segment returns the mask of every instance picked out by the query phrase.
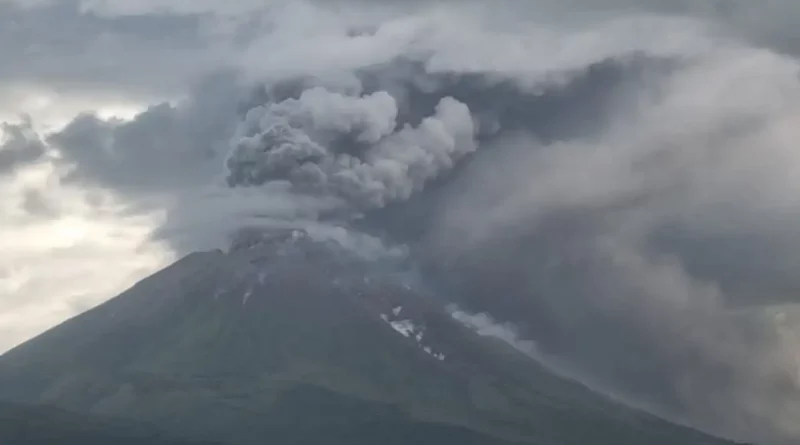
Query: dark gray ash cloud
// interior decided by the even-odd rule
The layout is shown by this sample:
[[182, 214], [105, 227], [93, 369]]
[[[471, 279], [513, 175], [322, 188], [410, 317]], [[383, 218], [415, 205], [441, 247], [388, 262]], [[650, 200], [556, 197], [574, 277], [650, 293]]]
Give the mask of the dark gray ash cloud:
[[[437, 177], [443, 171], [450, 170], [460, 158], [476, 149], [473, 121], [468, 106], [450, 97], [444, 97], [437, 104], [433, 115], [425, 118], [416, 126], [406, 125], [399, 129], [396, 120], [398, 112], [395, 99], [384, 91], [362, 96], [348, 96], [318, 88], [305, 90], [299, 98], [249, 110], [232, 152], [226, 163], [229, 170], [228, 181], [231, 185], [254, 185], [282, 179], [290, 181], [295, 188], [311, 193], [329, 194], [343, 198], [357, 208], [381, 208], [391, 201], [404, 200], [424, 188], [426, 182]], [[354, 146], [363, 145], [362, 153], [337, 152], [329, 149], [335, 145], [352, 150]], [[334, 144], [341, 137], [347, 138], [344, 143]]]

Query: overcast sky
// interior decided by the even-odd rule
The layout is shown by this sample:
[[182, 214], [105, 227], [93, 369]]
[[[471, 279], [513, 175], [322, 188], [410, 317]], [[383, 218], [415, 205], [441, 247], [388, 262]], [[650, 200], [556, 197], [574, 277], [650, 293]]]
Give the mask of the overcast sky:
[[[435, 178], [444, 178], [468, 156], [472, 161], [434, 197], [436, 211], [399, 210], [425, 233], [408, 247], [474, 277], [470, 287], [508, 284], [509, 302], [468, 297], [463, 303], [502, 321], [519, 313], [520, 334], [589, 376], [716, 431], [742, 438], [799, 438], [800, 315], [793, 308], [798, 290], [800, 191], [800, 61], [800, 2], [789, 0], [585, 0], [392, 2], [388, 1], [148, 0], [0, 0], [0, 305], [0, 352], [99, 303], [189, 251], [225, 247], [228, 234], [244, 225], [303, 226], [358, 246], [375, 245], [326, 227], [323, 215], [370, 211], [412, 200]], [[303, 94], [283, 94], [300, 78]], [[341, 138], [364, 150], [352, 157]]]

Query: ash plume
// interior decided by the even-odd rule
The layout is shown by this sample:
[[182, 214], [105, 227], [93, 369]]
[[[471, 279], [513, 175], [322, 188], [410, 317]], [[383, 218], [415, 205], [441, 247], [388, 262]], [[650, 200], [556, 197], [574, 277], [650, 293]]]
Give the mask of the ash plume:
[[423, 119], [418, 126], [406, 125], [396, 131], [397, 103], [393, 97], [382, 91], [363, 96], [348, 96], [317, 87], [303, 91], [298, 99], [291, 98], [279, 103], [256, 107], [248, 111], [235, 136], [234, 146], [226, 162], [229, 186], [256, 185], [279, 180], [288, 180], [297, 191], [340, 197], [357, 209], [384, 207], [387, 202], [408, 199], [414, 192], [422, 190], [426, 182], [451, 169], [460, 158], [476, 149], [472, 117], [467, 106], [450, 97], [442, 98], [436, 106], [434, 114]]

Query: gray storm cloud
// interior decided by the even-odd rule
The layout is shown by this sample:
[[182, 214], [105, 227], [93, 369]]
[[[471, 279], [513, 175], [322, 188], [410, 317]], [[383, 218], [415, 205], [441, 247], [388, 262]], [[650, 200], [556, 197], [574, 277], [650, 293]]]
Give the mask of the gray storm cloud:
[[46, 146], [34, 129], [31, 126], [31, 121], [27, 119], [19, 124], [12, 124], [4, 123], [0, 125], [0, 134], [3, 136], [0, 140], [0, 175], [12, 171], [17, 167], [35, 161], [46, 153]]
[[[650, 2], [642, 0], [506, 2], [507, 9], [466, 2], [408, 7], [371, 2], [369, 15], [349, 2], [337, 2], [337, 10], [305, 2], [277, 5], [217, 40], [208, 54], [197, 55], [210, 35], [199, 31], [204, 16], [226, 5], [186, 3], [163, 17], [147, 8], [106, 1], [101, 18], [71, 11], [65, 15], [113, 36], [80, 53], [92, 76], [29, 63], [20, 47], [6, 53], [21, 59], [0, 69], [13, 79], [63, 77], [66, 83], [91, 84], [119, 45], [133, 48], [117, 81], [135, 91], [151, 85], [202, 79], [185, 100], [152, 106], [127, 122], [85, 114], [47, 135], [34, 135], [30, 126], [8, 127], [0, 155], [0, 175], [51, 154], [60, 181], [110, 190], [133, 206], [144, 199], [164, 211], [163, 221], [152, 235], [182, 253], [224, 241], [229, 232], [247, 228], [305, 229], [317, 237], [375, 253], [394, 243], [424, 265], [422, 277], [463, 309], [488, 315], [461, 317], [489, 334], [536, 346], [536, 353], [609, 391], [717, 433], [767, 443], [795, 443], [800, 436], [795, 420], [800, 413], [798, 292], [800, 159], [795, 144], [800, 138], [800, 92], [797, 31], [785, 23], [800, 14], [794, 2], [769, 1], [756, 11], [746, 2]], [[22, 39], [59, 62], [75, 40], [45, 40], [46, 32], [64, 33], [65, 22], [53, 27], [58, 10], [5, 8], [30, 20], [42, 13], [36, 27], [1, 40], [5, 46]], [[208, 75], [209, 57], [241, 71], [237, 76]], [[152, 49], [152, 27], [182, 55], [164, 58], [165, 48]], [[168, 61], [143, 78], [140, 69], [162, 60]]]

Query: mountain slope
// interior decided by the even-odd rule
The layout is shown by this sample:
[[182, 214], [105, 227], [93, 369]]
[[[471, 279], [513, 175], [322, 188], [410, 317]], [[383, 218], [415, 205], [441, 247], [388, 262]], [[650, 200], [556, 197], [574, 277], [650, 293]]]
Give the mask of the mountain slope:
[[79, 412], [110, 415], [151, 422], [178, 434], [244, 444], [262, 443], [266, 437], [288, 444], [445, 443], [628, 444], [721, 444], [726, 443], [610, 402], [579, 385], [554, 376], [506, 344], [479, 336], [452, 318], [441, 305], [388, 274], [385, 263], [360, 260], [328, 243], [318, 243], [297, 234], [239, 247], [230, 253], [214, 252], [194, 254], [141, 282], [125, 293], [15, 349], [0, 358], [0, 398], [61, 406]]
[[0, 443], [7, 445], [62, 445], [67, 444], [98, 445], [215, 445], [209, 442], [191, 442], [168, 437], [162, 433], [145, 425], [117, 420], [89, 418], [53, 408], [0, 403]]

